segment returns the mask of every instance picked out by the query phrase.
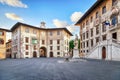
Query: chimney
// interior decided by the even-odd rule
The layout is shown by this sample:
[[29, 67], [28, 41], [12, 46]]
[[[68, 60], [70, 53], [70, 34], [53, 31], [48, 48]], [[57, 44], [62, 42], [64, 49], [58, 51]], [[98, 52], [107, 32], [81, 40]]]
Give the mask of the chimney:
[[45, 24], [47, 24], [45, 22], [41, 22], [40, 28], [46, 28]]

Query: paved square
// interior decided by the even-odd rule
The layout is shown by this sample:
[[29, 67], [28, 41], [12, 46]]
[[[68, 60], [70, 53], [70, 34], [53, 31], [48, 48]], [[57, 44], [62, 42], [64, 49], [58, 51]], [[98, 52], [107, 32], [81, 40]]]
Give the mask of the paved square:
[[64, 60], [60, 58], [38, 58], [36, 59], [14, 59], [0, 60], [0, 80], [120, 80], [120, 62], [114, 61], [110, 62], [112, 61], [93, 60], [89, 60], [85, 61], [84, 60], [80, 61], [62, 62], [58, 62]]

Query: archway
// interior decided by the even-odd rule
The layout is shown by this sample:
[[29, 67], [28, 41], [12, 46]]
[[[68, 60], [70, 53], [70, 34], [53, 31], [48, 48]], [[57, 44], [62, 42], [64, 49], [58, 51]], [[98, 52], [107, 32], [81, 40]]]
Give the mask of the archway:
[[50, 57], [53, 57], [53, 52], [50, 52]]
[[40, 50], [40, 57], [47, 57], [47, 49], [45, 47], [41, 47]]
[[106, 48], [104, 46], [102, 49], [102, 59], [105, 59], [106, 57]]
[[37, 57], [37, 52], [35, 50], [33, 53], [33, 57]]

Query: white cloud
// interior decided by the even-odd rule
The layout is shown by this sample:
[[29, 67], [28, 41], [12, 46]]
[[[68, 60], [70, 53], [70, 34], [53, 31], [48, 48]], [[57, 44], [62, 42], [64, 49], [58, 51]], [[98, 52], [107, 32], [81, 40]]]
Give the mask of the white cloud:
[[17, 7], [26, 8], [29, 7], [25, 4], [24, 4], [19, 0], [0, 0], [0, 3], [10, 5], [8, 6]]
[[5, 13], [5, 15], [8, 19], [20, 21], [23, 21], [23, 19], [19, 16], [14, 13]]
[[82, 12], [74, 12], [71, 16], [70, 18], [72, 22], [77, 22], [82, 16], [83, 15]]
[[65, 21], [61, 21], [57, 19], [54, 19], [53, 22], [54, 25], [59, 28], [62, 27], [66, 27], [67, 26], [67, 22]]

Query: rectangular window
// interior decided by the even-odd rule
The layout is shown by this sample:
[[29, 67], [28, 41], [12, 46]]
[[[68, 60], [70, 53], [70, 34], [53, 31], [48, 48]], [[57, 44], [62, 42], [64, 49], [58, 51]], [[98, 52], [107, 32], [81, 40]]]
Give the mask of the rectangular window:
[[96, 38], [96, 43], [100, 42], [99, 41], [99, 37]]
[[25, 37], [25, 42], [28, 43], [29, 43], [29, 38], [27, 37]]
[[87, 40], [89, 36], [88, 31], [87, 30], [86, 35]]
[[83, 40], [85, 40], [85, 33], [83, 33]]
[[103, 40], [106, 40], [106, 35], [104, 35], [103, 38]]
[[50, 46], [50, 50], [53, 50], [53, 48], [54, 47]]
[[53, 35], [51, 30], [50, 32], [50, 36], [52, 36]]
[[91, 39], [91, 48], [93, 45], [93, 39]]
[[37, 31], [35, 30], [33, 30], [33, 34], [37, 34]]
[[98, 18], [99, 17], [99, 13], [97, 11], [96, 13], [96, 18]]
[[87, 43], [87, 47], [89, 47], [89, 41], [85, 42]]
[[29, 52], [26, 52], [26, 55], [29, 55]]
[[42, 44], [45, 44], [45, 40], [42, 40]]
[[93, 27], [91, 30], [91, 38], [93, 35]]
[[60, 40], [58, 38], [57, 43], [58, 44], [60, 44]]
[[36, 45], [34, 45], [34, 50], [36, 50]]
[[29, 28], [26, 28], [25, 31], [27, 33], [29, 33]]
[[60, 35], [60, 31], [57, 31], [57, 35]]
[[54, 41], [50, 40], [50, 44], [53, 44], [53, 42]]
[[90, 20], [92, 23], [93, 19], [93, 18], [92, 15]]
[[84, 44], [83, 46], [85, 49], [85, 42], [82, 44]]
[[60, 46], [57, 46], [57, 50], [60, 50]]
[[4, 32], [2, 31], [0, 31], [0, 36], [3, 36], [4, 34]]
[[102, 24], [102, 32], [105, 32], [106, 30], [106, 25], [104, 21]]
[[96, 35], [100, 34], [99, 33], [99, 26], [96, 26]]
[[0, 45], [3, 45], [4, 44], [4, 40], [0, 38]]
[[57, 55], [60, 55], [60, 52], [57, 52]]
[[28, 50], [29, 49], [27, 44], [26, 46], [26, 50]]

